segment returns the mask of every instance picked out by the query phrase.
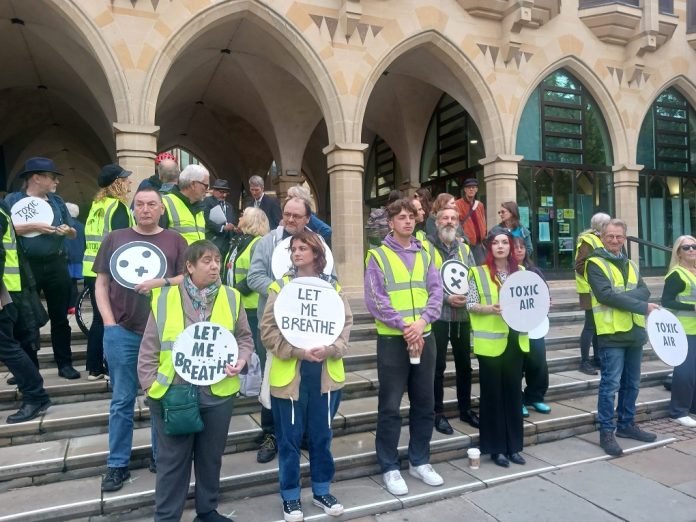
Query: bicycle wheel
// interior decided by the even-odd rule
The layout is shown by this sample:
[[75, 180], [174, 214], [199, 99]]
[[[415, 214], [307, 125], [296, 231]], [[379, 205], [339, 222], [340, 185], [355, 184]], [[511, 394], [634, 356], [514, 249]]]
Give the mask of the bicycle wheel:
[[85, 286], [78, 296], [75, 314], [76, 321], [81, 331], [86, 335], [87, 335], [91, 326], [92, 317], [91, 293], [88, 286]]

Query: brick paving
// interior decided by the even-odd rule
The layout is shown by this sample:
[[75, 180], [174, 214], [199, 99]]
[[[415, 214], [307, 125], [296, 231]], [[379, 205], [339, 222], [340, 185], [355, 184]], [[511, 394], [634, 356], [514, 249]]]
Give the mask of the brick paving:
[[647, 421], [640, 424], [641, 429], [663, 435], [666, 435], [674, 438], [680, 441], [696, 439], [696, 429], [683, 426], [673, 421], [668, 417], [655, 420]]

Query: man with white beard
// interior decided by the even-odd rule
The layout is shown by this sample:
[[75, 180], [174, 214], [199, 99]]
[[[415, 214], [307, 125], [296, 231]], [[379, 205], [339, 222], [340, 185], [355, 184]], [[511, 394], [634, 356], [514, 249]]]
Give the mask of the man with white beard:
[[[470, 324], [466, 306], [466, 295], [448, 295], [446, 292], [443, 296], [441, 318], [433, 323], [432, 328], [435, 338], [437, 353], [434, 384], [435, 408], [434, 428], [439, 432], [448, 435], [452, 434], [453, 430], [444, 414], [443, 401], [443, 385], [448, 343], [451, 342], [455, 362], [457, 398], [461, 420], [478, 429], [479, 424], [478, 415], [471, 408], [471, 396], [472, 374], [470, 355]], [[455, 209], [443, 208], [436, 215], [437, 236], [429, 236], [428, 239], [433, 246], [434, 263], [439, 271], [443, 263], [451, 259], [456, 259], [470, 267], [476, 264], [468, 245], [456, 239], [456, 231], [458, 224], [458, 213]]]

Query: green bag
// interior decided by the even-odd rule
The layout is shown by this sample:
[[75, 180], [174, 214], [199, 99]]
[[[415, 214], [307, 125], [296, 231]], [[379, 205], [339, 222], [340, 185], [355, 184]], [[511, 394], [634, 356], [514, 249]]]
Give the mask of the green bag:
[[172, 436], [193, 434], [203, 431], [204, 425], [200, 413], [198, 394], [198, 388], [193, 385], [188, 384], [184, 385], [170, 385], [165, 394], [161, 400], [161, 411], [166, 435]]

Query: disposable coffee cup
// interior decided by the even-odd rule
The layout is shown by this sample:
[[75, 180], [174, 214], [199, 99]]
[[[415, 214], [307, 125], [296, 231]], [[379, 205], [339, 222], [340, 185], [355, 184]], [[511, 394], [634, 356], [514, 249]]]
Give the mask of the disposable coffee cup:
[[414, 365], [416, 365], [420, 364], [421, 360], [420, 356], [416, 356], [418, 357], [410, 357], [410, 363]]
[[409, 344], [408, 348], [410, 362], [411, 364], [416, 365], [420, 364], [421, 359], [420, 355], [414, 356], [410, 354], [413, 354], [417, 350]]
[[481, 454], [479, 448], [469, 448], [467, 451], [467, 455], [469, 459], [469, 465], [471, 469], [479, 469], [480, 463], [480, 456]]

